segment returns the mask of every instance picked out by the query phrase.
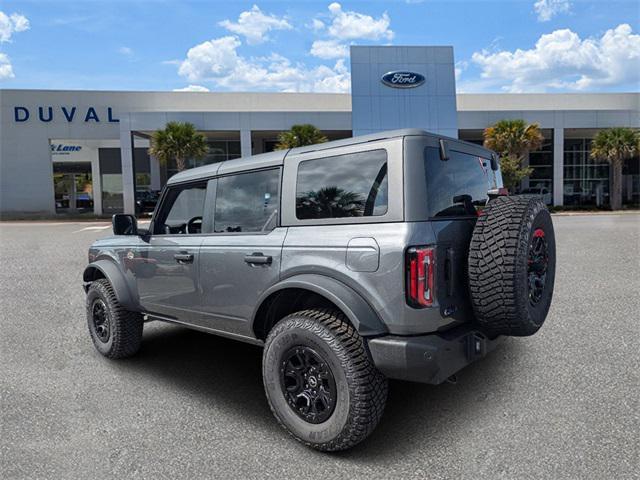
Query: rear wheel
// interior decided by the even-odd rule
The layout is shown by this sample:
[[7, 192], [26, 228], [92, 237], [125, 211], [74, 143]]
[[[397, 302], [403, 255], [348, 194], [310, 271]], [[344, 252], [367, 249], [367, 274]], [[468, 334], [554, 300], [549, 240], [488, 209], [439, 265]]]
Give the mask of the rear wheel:
[[301, 311], [288, 316], [279, 322], [268, 335], [263, 356], [263, 375], [265, 390], [271, 409], [281, 425], [298, 440], [306, 445], [322, 451], [334, 451], [348, 449], [365, 439], [373, 430], [382, 416], [387, 394], [387, 379], [373, 366], [364, 346], [364, 341], [340, 312], [325, 309]]
[[480, 325], [494, 335], [528, 336], [537, 332], [545, 320], [551, 303], [555, 277], [555, 238], [551, 216], [541, 198], [529, 196], [504, 196], [491, 200], [479, 217], [473, 233], [468, 261], [470, 290], [474, 313]]
[[123, 308], [119, 303], [112, 286], [106, 279], [98, 279], [91, 284], [87, 293], [86, 304], [86, 312], [89, 331], [93, 342], [97, 350], [103, 355], [112, 359], [123, 358], [133, 355], [139, 350], [142, 338], [143, 324], [142, 316], [138, 313], [129, 311]]

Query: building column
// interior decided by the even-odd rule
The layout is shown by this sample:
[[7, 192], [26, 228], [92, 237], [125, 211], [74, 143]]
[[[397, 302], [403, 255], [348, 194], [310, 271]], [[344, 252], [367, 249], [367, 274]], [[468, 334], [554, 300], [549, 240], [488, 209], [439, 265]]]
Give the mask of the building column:
[[99, 148], [95, 148], [95, 154], [91, 160], [92, 180], [92, 190], [94, 210], [94, 215], [103, 215], [102, 200], [102, 194], [101, 179], [99, 157]]
[[242, 129], [240, 132], [241, 154], [242, 157], [247, 157], [252, 155], [252, 147], [251, 134], [251, 130], [247, 129]]
[[564, 128], [554, 128], [553, 133], [553, 202], [554, 206], [562, 206], [564, 201]]
[[150, 168], [150, 188], [153, 190], [161, 190], [162, 187], [161, 182], [160, 164], [157, 158], [153, 156], [149, 156]]
[[133, 137], [131, 131], [127, 128], [121, 128], [120, 135], [121, 165], [122, 175], [121, 173], [123, 188], [123, 207], [124, 213], [135, 215], [135, 184], [133, 158]]

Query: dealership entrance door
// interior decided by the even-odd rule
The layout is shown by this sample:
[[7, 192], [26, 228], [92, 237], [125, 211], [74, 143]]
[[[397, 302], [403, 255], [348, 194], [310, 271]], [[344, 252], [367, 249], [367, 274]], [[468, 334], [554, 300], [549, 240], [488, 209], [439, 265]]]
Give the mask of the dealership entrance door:
[[53, 162], [53, 175], [55, 198], [55, 205], [56, 213], [92, 213], [94, 209], [92, 175], [91, 162]]

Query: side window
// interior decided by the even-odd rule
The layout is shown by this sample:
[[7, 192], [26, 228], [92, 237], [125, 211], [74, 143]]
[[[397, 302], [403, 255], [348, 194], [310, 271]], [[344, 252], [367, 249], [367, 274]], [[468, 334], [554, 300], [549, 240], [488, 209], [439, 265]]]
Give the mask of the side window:
[[298, 219], [315, 219], [380, 216], [387, 212], [388, 196], [387, 152], [383, 149], [342, 155], [304, 161], [299, 164], [297, 175], [296, 196], [296, 215]]
[[485, 205], [488, 198], [488, 191], [491, 187], [490, 173], [491, 169], [489, 159], [451, 150], [449, 160], [442, 162], [437, 148], [427, 146], [424, 151], [428, 204], [431, 217], [468, 216], [476, 214], [476, 208]]
[[229, 232], [261, 232], [273, 230], [277, 223], [279, 200], [280, 169], [268, 170], [227, 176], [218, 178], [214, 220], [214, 231], [218, 233]]
[[206, 191], [206, 183], [200, 184], [170, 188], [157, 218], [154, 229], [156, 234], [196, 234], [202, 232], [202, 221]]

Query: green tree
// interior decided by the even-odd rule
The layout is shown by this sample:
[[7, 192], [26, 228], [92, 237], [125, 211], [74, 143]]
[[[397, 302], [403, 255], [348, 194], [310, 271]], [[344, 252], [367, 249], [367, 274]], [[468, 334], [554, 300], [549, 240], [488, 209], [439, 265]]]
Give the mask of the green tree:
[[590, 154], [591, 158], [608, 162], [610, 165], [612, 187], [610, 197], [610, 207], [615, 210], [622, 208], [622, 170], [624, 161], [640, 154], [640, 133], [629, 128], [623, 128], [621, 127], [602, 130], [596, 135], [591, 144], [591, 149]]
[[364, 211], [365, 203], [357, 193], [346, 191], [335, 186], [323, 187], [317, 191], [311, 191], [297, 196], [297, 210], [298, 218], [331, 218], [354, 217], [362, 216]]
[[148, 151], [149, 155], [156, 157], [162, 165], [167, 165], [171, 160], [175, 160], [178, 171], [183, 171], [186, 167], [186, 160], [190, 158], [203, 158], [208, 152], [208, 148], [206, 137], [197, 131], [192, 123], [172, 122], [168, 122], [164, 129], [155, 131], [151, 137], [150, 143], [151, 145]]
[[279, 150], [323, 143], [327, 141], [327, 137], [323, 135], [319, 129], [313, 125], [309, 124], [301, 124], [299, 125], [293, 125], [289, 131], [281, 132], [278, 137], [278, 143], [275, 148]]
[[520, 119], [514, 120], [502, 120], [484, 130], [484, 146], [497, 152], [500, 156], [500, 163], [504, 186], [511, 190], [518, 186], [523, 178], [528, 176], [532, 173], [533, 169], [523, 166], [523, 160], [530, 152], [538, 149], [542, 145], [544, 138], [537, 123], [527, 125], [525, 121]]

